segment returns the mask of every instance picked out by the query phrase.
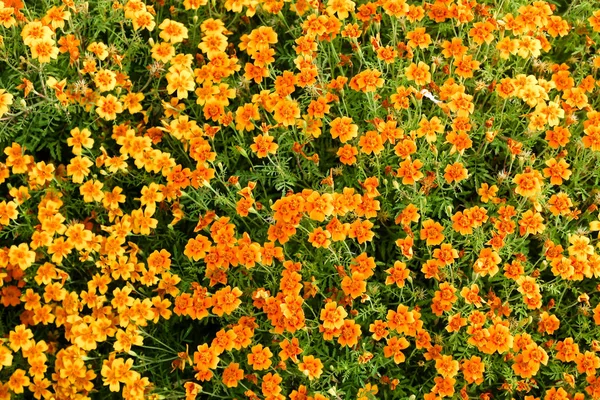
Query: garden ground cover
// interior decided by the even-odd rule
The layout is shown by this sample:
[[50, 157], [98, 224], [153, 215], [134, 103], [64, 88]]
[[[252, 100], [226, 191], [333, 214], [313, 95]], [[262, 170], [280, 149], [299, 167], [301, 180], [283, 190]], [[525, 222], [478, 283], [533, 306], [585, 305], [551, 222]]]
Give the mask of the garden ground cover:
[[534, 1], [276, 0], [0, 0], [0, 400], [9, 399], [362, 399], [482, 399], [569, 400], [600, 399], [600, 257], [598, 240], [600, 193], [600, 4], [594, 1]]

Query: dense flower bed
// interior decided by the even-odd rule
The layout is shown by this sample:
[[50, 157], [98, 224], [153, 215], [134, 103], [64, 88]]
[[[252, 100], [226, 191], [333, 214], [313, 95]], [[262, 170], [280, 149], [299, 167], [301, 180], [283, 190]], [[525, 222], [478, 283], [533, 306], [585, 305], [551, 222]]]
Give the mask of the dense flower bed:
[[0, 398], [71, 399], [353, 399], [600, 399], [600, 255], [598, 247], [600, 160], [600, 8], [592, 1], [353, 0], [0, 0], [0, 313]]

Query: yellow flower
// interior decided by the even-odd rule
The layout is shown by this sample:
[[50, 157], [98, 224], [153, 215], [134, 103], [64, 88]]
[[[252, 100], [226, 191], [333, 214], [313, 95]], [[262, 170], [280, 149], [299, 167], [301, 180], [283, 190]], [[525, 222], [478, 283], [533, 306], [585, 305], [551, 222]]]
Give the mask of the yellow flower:
[[170, 95], [176, 91], [177, 91], [177, 99], [184, 99], [188, 97], [188, 92], [193, 91], [195, 87], [195, 83], [194, 78], [191, 72], [185, 69], [178, 71], [176, 69], [166, 74], [166, 78], [168, 83], [167, 90]]
[[41, 63], [47, 63], [51, 61], [51, 59], [56, 59], [59, 53], [59, 49], [55, 46], [55, 42], [50, 39], [45, 39], [43, 40], [35, 41], [31, 47], [32, 58], [37, 59]]
[[159, 29], [161, 29], [161, 33], [159, 35], [163, 40], [168, 41], [172, 43], [178, 43], [188, 38], [188, 30], [183, 24], [169, 19], [165, 19], [159, 26]]
[[21, 32], [21, 36], [24, 42], [28, 46], [32, 46], [36, 41], [52, 40], [53, 33], [51, 29], [47, 26], [43, 25], [40, 21], [32, 21], [24, 26]]
[[4, 89], [0, 89], [0, 117], [1, 117], [6, 113], [8, 112], [9, 108], [9, 106], [13, 104], [13, 96]]
[[116, 85], [116, 74], [110, 70], [104, 69], [100, 69], [102, 70], [97, 71], [94, 77], [94, 81], [97, 87], [99, 92], [103, 92], [110, 91], [114, 89]]
[[96, 105], [96, 111], [100, 117], [106, 120], [112, 120], [116, 119], [116, 115], [123, 112], [123, 106], [121, 102], [119, 102], [117, 98], [110, 93], [107, 97], [102, 96], [97, 100]]

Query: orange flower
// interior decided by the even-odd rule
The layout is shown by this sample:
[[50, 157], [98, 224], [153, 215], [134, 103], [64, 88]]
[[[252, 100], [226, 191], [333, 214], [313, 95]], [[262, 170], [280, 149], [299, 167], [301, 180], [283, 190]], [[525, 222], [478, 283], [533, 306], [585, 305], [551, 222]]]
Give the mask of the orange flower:
[[202, 235], [198, 235], [194, 238], [190, 238], [188, 242], [185, 247], [184, 253], [187, 257], [196, 261], [204, 258], [209, 250], [211, 246], [211, 244], [208, 238]]
[[540, 320], [538, 323], [538, 331], [542, 333], [553, 334], [560, 326], [560, 321], [555, 315], [551, 315], [544, 311], [540, 316]]
[[569, 397], [568, 393], [562, 388], [553, 388], [546, 390], [544, 398], [544, 400], [567, 400]]
[[435, 249], [433, 253], [433, 257], [438, 260], [441, 264], [446, 265], [451, 265], [459, 256], [457, 249], [453, 249], [451, 244], [443, 243], [439, 249]]
[[459, 365], [458, 361], [454, 360], [451, 355], [442, 355], [440, 358], [436, 359], [435, 366], [437, 372], [445, 378], [451, 378], [457, 375], [459, 369]]
[[334, 241], [341, 241], [345, 240], [349, 226], [347, 222], [346, 224], [341, 223], [337, 217], [333, 217], [326, 227], [327, 231], [331, 233], [331, 239]]
[[235, 287], [231, 290], [231, 286], [226, 286], [226, 287], [217, 291], [213, 297], [213, 307], [212, 312], [221, 317], [224, 313], [230, 315], [234, 310], [238, 308], [242, 301], [238, 299], [242, 295], [242, 291], [239, 288]]
[[244, 374], [243, 370], [239, 368], [239, 364], [231, 362], [223, 371], [222, 374], [222, 381], [226, 386], [230, 388], [238, 386], [238, 382], [243, 379]]
[[454, 214], [451, 218], [453, 223], [452, 227], [455, 231], [460, 233], [462, 235], [469, 235], [473, 233], [474, 222], [472, 219], [471, 214], [468, 209], [463, 211], [459, 211]]
[[430, 35], [425, 32], [425, 28], [421, 27], [417, 27], [414, 31], [411, 31], [406, 34], [406, 38], [410, 40], [407, 43], [409, 47], [413, 48], [418, 47], [421, 49], [425, 49], [432, 43]]
[[373, 239], [375, 233], [370, 230], [374, 226], [373, 223], [367, 220], [361, 221], [359, 218], [349, 225], [348, 234], [350, 238], [356, 238], [359, 244], [362, 244]]
[[463, 287], [460, 293], [463, 298], [464, 298], [466, 303], [475, 305], [478, 308], [482, 306], [482, 300], [479, 294], [479, 288], [477, 284], [473, 284], [470, 288], [468, 287]]
[[277, 398], [277, 397], [281, 391], [281, 387], [278, 384], [282, 382], [282, 378], [277, 374], [268, 373], [263, 377], [263, 381], [261, 385], [262, 393], [267, 398]]
[[513, 343], [513, 338], [508, 327], [500, 323], [496, 323], [488, 329], [489, 335], [486, 346], [485, 353], [492, 354], [497, 351], [500, 355], [506, 352], [512, 347]]
[[383, 321], [379, 320], [375, 320], [373, 324], [370, 324], [369, 331], [373, 333], [372, 337], [373, 337], [374, 340], [378, 341], [388, 336], [389, 332], [387, 329], [387, 323]]
[[186, 395], [185, 400], [195, 400], [197, 396], [200, 392], [202, 390], [202, 386], [194, 382], [189, 381], [184, 384], [184, 386], [186, 390]]
[[278, 144], [274, 143], [274, 138], [268, 134], [262, 134], [254, 137], [254, 144], [250, 145], [251, 150], [256, 153], [259, 158], [264, 158], [268, 156], [268, 154], [276, 154], [278, 148]]
[[556, 354], [556, 358], [561, 361], [566, 362], [571, 362], [575, 361], [580, 353], [578, 344], [573, 341], [573, 339], [569, 337], [562, 341], [557, 342], [556, 349], [557, 353]]
[[117, 114], [123, 113], [123, 106], [121, 102], [117, 98], [111, 94], [110, 94], [105, 97], [100, 95], [96, 103], [96, 111], [100, 117], [105, 120], [110, 121], [116, 119]]
[[466, 318], [462, 318], [460, 313], [453, 315], [451, 315], [448, 319], [448, 324], [446, 328], [447, 331], [451, 333], [460, 331], [461, 328], [467, 325], [467, 320]]
[[426, 244], [429, 246], [434, 246], [440, 244], [444, 239], [443, 231], [443, 227], [440, 223], [430, 219], [423, 222], [422, 227], [420, 231], [420, 236], [421, 240], [426, 240]]
[[456, 381], [454, 378], [446, 377], [447, 378], [439, 377], [434, 378], [435, 385], [432, 390], [433, 393], [437, 394], [441, 397], [451, 397], [455, 392], [454, 385]]
[[403, 86], [399, 86], [396, 90], [396, 93], [391, 95], [390, 98], [395, 109], [399, 110], [402, 109], [407, 109], [410, 107], [409, 96], [414, 92], [414, 88], [407, 88]]
[[594, 151], [600, 151], [600, 127], [595, 125], [591, 125], [584, 129], [585, 136], [582, 139], [585, 148], [590, 148]]
[[464, 55], [460, 58], [456, 58], [453, 64], [456, 68], [455, 71], [457, 75], [463, 78], [469, 78], [473, 77], [473, 71], [479, 69], [480, 62], [473, 60], [472, 56], [468, 55]]
[[579, 373], [584, 373], [588, 376], [595, 376], [596, 373], [596, 369], [600, 368], [600, 358], [593, 353], [595, 352], [587, 351], [584, 353], [579, 353], [577, 356], [575, 361], [577, 365], [577, 369]]
[[374, 398], [377, 393], [378, 393], [378, 389], [377, 385], [373, 385], [369, 383], [367, 383], [364, 387], [359, 389], [357, 392], [357, 400], [368, 400]]
[[492, 185], [491, 187], [486, 183], [482, 183], [480, 188], [476, 191], [481, 197], [481, 201], [484, 203], [488, 203], [489, 200], [492, 200], [496, 198], [496, 195], [499, 189], [496, 185]]
[[188, 38], [187, 29], [183, 24], [169, 19], [164, 19], [162, 23], [157, 27], [162, 31], [159, 35], [163, 40], [168, 41], [172, 43], [178, 43]]
[[457, 58], [461, 58], [467, 51], [469, 47], [462, 45], [462, 39], [454, 37], [450, 42], [446, 40], [442, 42], [442, 49], [443, 47], [442, 55], [446, 58], [454, 57]]
[[387, 339], [387, 343], [383, 350], [384, 350], [384, 356], [387, 358], [393, 357], [395, 363], [398, 364], [405, 362], [405, 356], [401, 351], [409, 347], [409, 342], [403, 337], [392, 337]]
[[396, 260], [393, 267], [385, 271], [388, 275], [385, 282], [386, 285], [391, 285], [396, 284], [399, 288], [404, 287], [405, 281], [409, 276], [410, 272], [411, 271], [406, 268], [406, 264]]
[[389, 329], [397, 331], [399, 333], [407, 333], [410, 327], [415, 321], [415, 316], [413, 312], [409, 310], [407, 306], [400, 304], [395, 311], [389, 309], [386, 317], [387, 321], [387, 325]]
[[288, 359], [292, 359], [295, 363], [297, 360], [297, 356], [303, 352], [299, 345], [299, 341], [297, 338], [293, 338], [291, 341], [287, 339], [284, 340], [279, 344], [282, 349], [278, 355], [283, 362]]
[[94, 164], [86, 157], [76, 156], [70, 160], [70, 162], [67, 168], [67, 175], [72, 176], [72, 181], [75, 183], [83, 183], [84, 177], [88, 176], [90, 172], [90, 167]]
[[472, 103], [473, 97], [472, 95], [469, 95], [461, 91], [458, 91], [450, 96], [451, 101], [448, 104], [448, 109], [452, 112], [456, 113], [456, 117], [466, 118], [474, 112], [474, 104]]
[[563, 192], [552, 195], [548, 201], [548, 208], [552, 214], [556, 216], [559, 215], [565, 215], [569, 213], [573, 203], [569, 197], [569, 195]]
[[420, 218], [419, 210], [414, 204], [410, 203], [403, 210], [397, 217], [395, 222], [398, 224], [400, 223], [404, 225], [410, 225], [411, 222], [418, 222]]
[[588, 23], [589, 21], [590, 25], [595, 32], [600, 32], [600, 10], [596, 10], [592, 15], [592, 16], [588, 18]]
[[485, 248], [480, 251], [478, 258], [474, 264], [473, 269], [474, 271], [482, 276], [493, 276], [499, 271], [498, 265], [502, 260], [496, 252], [489, 248]]
[[546, 131], [545, 139], [550, 147], [554, 149], [565, 146], [568, 142], [571, 135], [568, 129], [560, 126], [556, 126], [553, 130]]
[[525, 172], [521, 174], [517, 174], [513, 180], [513, 182], [518, 186], [515, 190], [516, 193], [526, 197], [534, 197], [540, 193], [542, 189], [542, 181], [543, 179], [541, 175], [538, 171], [529, 169]]
[[353, 90], [357, 91], [361, 91], [365, 93], [374, 92], [379, 88], [383, 87], [384, 81], [381, 77], [381, 72], [376, 70], [372, 70], [368, 69], [361, 72], [353, 77], [350, 81], [349, 85]]
[[266, 370], [272, 363], [270, 359], [273, 355], [269, 348], [265, 348], [260, 344], [251, 347], [251, 353], [247, 355], [248, 360], [248, 364], [252, 366], [254, 370]]
[[23, 270], [25, 270], [31, 266], [35, 261], [36, 252], [30, 250], [27, 243], [22, 243], [17, 246], [12, 244], [8, 252], [8, 260], [11, 264], [19, 266]]
[[231, 351], [234, 346], [234, 341], [236, 337], [235, 333], [231, 330], [226, 331], [223, 329], [217, 332], [211, 344], [211, 348], [213, 348], [216, 354], [219, 355], [225, 351]]
[[408, 158], [399, 164], [400, 165], [396, 175], [398, 178], [402, 178], [402, 183], [406, 185], [414, 184], [416, 182], [422, 179], [424, 176], [420, 169], [424, 164], [418, 159], [413, 162]]
[[519, 231], [522, 236], [526, 234], [530, 234], [534, 235], [540, 233], [542, 233], [545, 229], [544, 220], [541, 214], [531, 210], [529, 210], [524, 213], [519, 221], [520, 226]]
[[361, 151], [366, 154], [370, 154], [372, 153], [376, 155], [380, 153], [384, 148], [382, 139], [381, 135], [374, 131], [369, 131], [360, 137], [359, 142], [359, 146], [361, 147]]
[[341, 162], [346, 165], [351, 165], [355, 164], [357, 160], [356, 156], [358, 152], [357, 148], [349, 144], [347, 144], [337, 150], [337, 154]]
[[8, 387], [16, 394], [20, 394], [24, 392], [24, 388], [29, 387], [31, 382], [29, 377], [27, 376], [25, 371], [21, 369], [16, 369], [12, 374], [8, 380]]
[[554, 185], [561, 185], [563, 182], [563, 180], [568, 180], [571, 175], [571, 171], [567, 168], [570, 166], [562, 157], [558, 162], [555, 158], [551, 158], [544, 163], [549, 167], [543, 169], [544, 176], [551, 178], [550, 182]]
[[405, 238], [401, 238], [396, 240], [395, 244], [398, 246], [404, 256], [410, 259], [412, 258], [414, 253], [412, 248], [414, 244], [414, 240], [412, 236], [408, 236]]
[[346, 117], [339, 117], [330, 122], [330, 131], [333, 139], [339, 138], [342, 143], [345, 143], [352, 139], [356, 137], [358, 133], [358, 126], [352, 123], [353, 122], [352, 118]]
[[480, 357], [473, 356], [469, 359], [466, 359], [461, 362], [461, 369], [466, 381], [470, 384], [474, 383], [479, 385], [479, 384], [483, 383], [483, 374], [485, 370], [485, 365], [482, 361]]
[[26, 326], [22, 324], [15, 326], [14, 330], [9, 333], [9, 344], [11, 349], [16, 352], [22, 349], [26, 350], [36, 343], [31, 339], [33, 339], [33, 334], [31, 330], [26, 328]]
[[316, 248], [324, 247], [322, 248], [328, 248], [331, 242], [329, 239], [331, 236], [330, 231], [324, 230], [320, 227], [316, 228], [316, 229], [309, 233], [308, 238], [308, 242], [312, 244]]
[[447, 165], [444, 171], [445, 171], [444, 177], [449, 184], [453, 182], [458, 182], [463, 180], [467, 178], [468, 172], [461, 162], [455, 162], [457, 163]]
[[321, 377], [323, 366], [321, 360], [311, 355], [308, 356], [304, 356], [302, 362], [298, 364], [298, 369], [311, 380]]
[[487, 21], [483, 22], [477, 22], [473, 24], [473, 26], [469, 32], [469, 36], [472, 37], [475, 43], [481, 46], [484, 43], [490, 44], [494, 40], [494, 36], [492, 33], [495, 29], [494, 25]]
[[344, 323], [344, 318], [348, 315], [342, 306], [337, 306], [337, 303], [334, 301], [326, 304], [323, 310], [322, 308], [319, 319], [323, 321], [323, 326], [327, 329], [338, 329], [342, 327]]
[[372, 257], [368, 257], [367, 253], [363, 252], [358, 256], [353, 259], [350, 267], [352, 273], [359, 273], [364, 279], [368, 279], [370, 277], [374, 274], [373, 270], [375, 269], [375, 259]]
[[334, 208], [332, 202], [333, 198], [331, 194], [327, 193], [321, 194], [317, 191], [313, 191], [306, 197], [304, 205], [305, 210], [309, 215], [310, 219], [321, 222], [325, 220], [325, 218], [333, 213]]
[[286, 99], [278, 101], [274, 108], [274, 113], [273, 117], [276, 121], [284, 126], [294, 125], [296, 118], [300, 118], [300, 109], [296, 101]]
[[406, 68], [405, 73], [406, 78], [410, 80], [415, 82], [416, 85], [421, 86], [425, 85], [431, 82], [431, 75], [429, 71], [430, 67], [420, 60], [418, 64], [412, 63]]
[[345, 294], [349, 296], [354, 299], [360, 296], [366, 292], [366, 288], [367, 284], [363, 278], [362, 274], [354, 272], [351, 277], [346, 275], [342, 280], [341, 287]]

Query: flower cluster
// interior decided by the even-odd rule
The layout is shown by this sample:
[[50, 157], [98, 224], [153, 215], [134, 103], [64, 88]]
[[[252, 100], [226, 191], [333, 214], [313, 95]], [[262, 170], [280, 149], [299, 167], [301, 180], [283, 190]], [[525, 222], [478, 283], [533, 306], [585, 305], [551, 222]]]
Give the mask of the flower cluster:
[[0, 0], [0, 329], [0, 398], [87, 399], [115, 395], [126, 399], [223, 398], [314, 400], [424, 398], [559, 400], [600, 399], [600, 215], [600, 99], [600, 11], [594, 2], [571, 1], [383, 0], [144, 0]]

